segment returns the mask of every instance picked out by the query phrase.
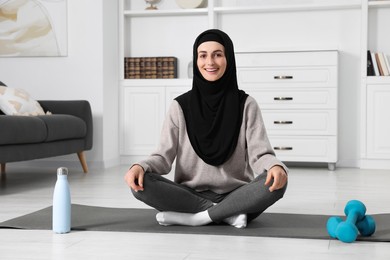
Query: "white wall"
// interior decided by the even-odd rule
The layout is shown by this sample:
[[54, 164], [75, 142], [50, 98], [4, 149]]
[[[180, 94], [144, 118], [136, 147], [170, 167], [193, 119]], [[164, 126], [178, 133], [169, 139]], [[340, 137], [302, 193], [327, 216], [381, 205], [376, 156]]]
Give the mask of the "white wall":
[[111, 1], [103, 0], [103, 29], [104, 33], [103, 38], [103, 67], [104, 77], [103, 82], [104, 86], [103, 91], [103, 105], [104, 109], [103, 114], [103, 131], [104, 135], [103, 142], [103, 156], [104, 166], [108, 167], [120, 164], [119, 149], [119, 90], [118, 86], [119, 72], [119, 63], [118, 59], [119, 55], [118, 45], [118, 1]]
[[[119, 161], [118, 136], [118, 104], [117, 100], [118, 66], [117, 5], [117, 1], [91, 0], [80, 0], [74, 1], [68, 0], [68, 57], [62, 57], [4, 58], [0, 58], [0, 80], [10, 87], [18, 87], [27, 90], [35, 99], [62, 100], [84, 99], [89, 101], [92, 107], [94, 124], [94, 144], [92, 150], [87, 153], [87, 158], [90, 168], [104, 167]], [[57, 166], [59, 162], [80, 168], [76, 155], [70, 155], [42, 160], [48, 164]], [[37, 164], [35, 160], [26, 164]]]

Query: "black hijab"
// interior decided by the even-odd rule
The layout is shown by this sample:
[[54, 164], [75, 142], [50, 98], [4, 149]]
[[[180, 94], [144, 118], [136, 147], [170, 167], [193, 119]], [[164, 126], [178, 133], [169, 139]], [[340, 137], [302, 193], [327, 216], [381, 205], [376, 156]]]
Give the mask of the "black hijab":
[[[237, 143], [243, 116], [244, 104], [248, 95], [243, 91], [238, 89], [234, 51], [233, 43], [227, 34], [217, 29], [210, 29], [200, 34], [195, 41], [193, 48], [193, 70], [194, 74], [192, 90], [176, 98], [184, 113], [188, 135], [189, 139], [194, 150], [201, 159], [208, 164], [216, 166], [221, 165], [229, 159], [235, 150]], [[216, 41], [224, 46], [227, 63], [226, 71], [222, 77], [216, 81], [211, 82], [203, 78], [197, 66], [197, 59], [198, 55], [197, 50], [199, 45], [207, 41]]]

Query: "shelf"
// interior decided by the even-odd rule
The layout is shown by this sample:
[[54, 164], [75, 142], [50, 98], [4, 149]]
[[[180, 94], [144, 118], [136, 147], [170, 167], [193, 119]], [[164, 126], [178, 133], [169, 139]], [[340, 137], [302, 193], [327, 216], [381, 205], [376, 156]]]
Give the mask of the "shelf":
[[208, 13], [208, 9], [206, 8], [201, 8], [197, 9], [180, 9], [174, 10], [176, 9], [168, 10], [148, 10], [150, 11], [144, 10], [136, 10], [138, 11], [127, 10], [123, 11], [124, 16], [138, 17], [142, 17], [173, 16], [177, 16], [198, 15], [207, 15]]
[[152, 86], [154, 87], [159, 86], [163, 87], [170, 86], [181, 86], [186, 87], [191, 86], [192, 82], [192, 79], [184, 78], [182, 79], [125, 79], [121, 81], [121, 85], [125, 87], [141, 86]]
[[297, 5], [299, 4], [293, 5], [268, 5], [252, 7], [215, 7], [213, 12], [224, 14], [234, 14], [267, 12], [280, 12], [299, 11], [303, 11], [326, 10], [349, 9], [360, 9], [361, 5], [360, 1], [355, 0], [348, 3], [328, 4], [305, 4]]
[[[360, 1], [354, 0], [355, 1], [343, 2], [339, 3], [321, 4], [305, 4], [283, 5], [271, 5], [240, 7], [214, 7], [194, 9], [181, 9], [159, 10], [124, 10], [123, 12], [124, 16], [139, 17], [169, 16], [203, 15], [207, 15], [209, 11], [221, 14], [237, 14], [259, 12], [282, 12], [295, 11], [326, 10], [349, 9], [358, 9], [362, 7]], [[379, 1], [384, 2], [383, 5], [390, 3], [390, 1]]]
[[319, 51], [328, 51], [332, 50], [336, 51], [340, 48], [336, 45], [293, 45], [289, 44], [288, 46], [284, 45], [277, 46], [276, 44], [272, 46], [260, 46], [252, 48], [247, 48], [243, 49], [237, 48], [235, 51], [236, 54], [241, 53], [251, 53], [258, 52], [262, 53], [283, 52], [307, 52], [314, 51], [318, 52]]
[[376, 1], [369, 1], [368, 4], [369, 7], [377, 8], [384, 7], [389, 7], [390, 9], [390, 1], [386, 0], [387, 1], [378, 0]]
[[368, 76], [366, 82], [368, 85], [371, 84], [390, 84], [390, 76]]

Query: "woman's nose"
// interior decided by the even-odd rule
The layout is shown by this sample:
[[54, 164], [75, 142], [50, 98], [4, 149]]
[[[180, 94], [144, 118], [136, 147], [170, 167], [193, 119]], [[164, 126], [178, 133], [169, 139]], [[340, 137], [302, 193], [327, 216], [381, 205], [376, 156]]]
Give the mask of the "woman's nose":
[[212, 58], [211, 56], [207, 58], [206, 63], [208, 65], [213, 65], [214, 63], [214, 61], [213, 56]]

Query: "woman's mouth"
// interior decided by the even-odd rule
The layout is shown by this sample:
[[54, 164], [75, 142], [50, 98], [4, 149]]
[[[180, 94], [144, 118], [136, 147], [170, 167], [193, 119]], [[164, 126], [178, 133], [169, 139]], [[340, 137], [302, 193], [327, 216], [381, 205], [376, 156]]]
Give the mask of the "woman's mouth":
[[214, 73], [215, 72], [219, 70], [216, 68], [205, 68], [206, 71], [210, 73]]

